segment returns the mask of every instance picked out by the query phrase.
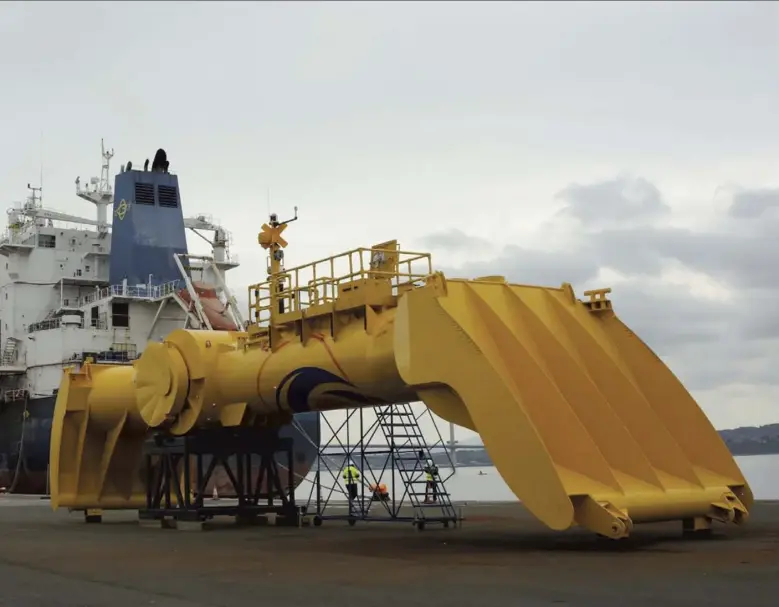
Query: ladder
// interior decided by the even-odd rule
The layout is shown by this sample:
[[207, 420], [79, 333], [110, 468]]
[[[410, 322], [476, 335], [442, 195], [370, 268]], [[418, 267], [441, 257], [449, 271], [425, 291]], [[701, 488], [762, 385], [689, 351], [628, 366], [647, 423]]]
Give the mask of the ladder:
[[0, 360], [0, 364], [3, 366], [12, 366], [15, 361], [15, 358], [18, 340], [9, 336], [6, 340], [2, 353]]
[[450, 496], [437, 469], [433, 477], [436, 488], [436, 499], [432, 502], [432, 492], [427, 491], [427, 478], [425, 467], [434, 460], [420, 428], [417, 417], [409, 402], [376, 408], [379, 425], [390, 448], [395, 467], [402, 482], [404, 494], [408, 496], [414, 515], [414, 525], [421, 531], [430, 523], [439, 523], [446, 527], [457, 524], [458, 517]]
[[193, 309], [194, 307], [192, 303], [188, 304], [175, 292], [171, 294], [171, 298], [182, 308], [186, 316], [185, 328], [201, 329], [205, 327], [205, 324], [202, 318], [197, 314], [197, 310]]

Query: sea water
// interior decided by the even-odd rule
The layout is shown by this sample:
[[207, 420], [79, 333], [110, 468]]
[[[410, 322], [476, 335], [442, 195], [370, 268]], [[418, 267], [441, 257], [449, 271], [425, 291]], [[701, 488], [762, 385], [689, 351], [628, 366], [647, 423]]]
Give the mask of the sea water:
[[[494, 467], [458, 467], [453, 475], [451, 468], [439, 467], [439, 472], [453, 501], [513, 501], [517, 499]], [[750, 486], [756, 499], [763, 500], [779, 500], [779, 454], [740, 456], [735, 458]], [[338, 485], [331, 498], [336, 500], [343, 497], [340, 485], [340, 471], [333, 469], [332, 474], [323, 469], [320, 478], [320, 484], [324, 493], [323, 498], [327, 498], [326, 492], [334, 485]], [[314, 485], [315, 473], [311, 473], [300, 487], [299, 496], [306, 498]], [[391, 492], [392, 482], [390, 472], [386, 471], [381, 479]], [[365, 481], [370, 483], [371, 477], [369, 470], [362, 470]], [[397, 491], [402, 491], [402, 487], [398, 487]]]

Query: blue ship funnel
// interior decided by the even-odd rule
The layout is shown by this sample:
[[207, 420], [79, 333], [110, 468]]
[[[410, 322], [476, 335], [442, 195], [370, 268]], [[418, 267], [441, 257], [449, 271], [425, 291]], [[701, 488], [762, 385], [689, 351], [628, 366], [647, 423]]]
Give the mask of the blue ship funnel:
[[128, 168], [115, 176], [112, 234], [109, 277], [111, 284], [119, 284], [126, 279], [128, 286], [143, 285], [157, 285], [182, 278], [174, 260], [174, 254], [188, 254], [178, 177], [164, 170], [140, 171]]

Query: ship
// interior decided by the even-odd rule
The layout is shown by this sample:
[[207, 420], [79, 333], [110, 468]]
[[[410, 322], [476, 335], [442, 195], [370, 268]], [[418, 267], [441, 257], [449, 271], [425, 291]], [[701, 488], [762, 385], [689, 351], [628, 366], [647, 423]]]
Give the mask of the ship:
[[[9, 208], [6, 232], [0, 244], [0, 492], [47, 495], [49, 491], [49, 455], [53, 412], [64, 369], [78, 368], [88, 362], [117, 365], [132, 365], [148, 343], [160, 342], [173, 329], [241, 331], [246, 324], [224, 276], [240, 262], [230, 250], [231, 234], [208, 215], [184, 216], [178, 176], [171, 171], [167, 153], [161, 148], [137, 170], [130, 161], [122, 165], [111, 184], [111, 161], [115, 153], [101, 142], [101, 174], [83, 183], [77, 177], [75, 194], [95, 209], [93, 219], [61, 212], [43, 205], [43, 187], [28, 184], [28, 199]], [[319, 449], [319, 414], [304, 413], [282, 431], [294, 440], [294, 476], [298, 485], [314, 465]], [[206, 490], [231, 495], [231, 484], [223, 469], [217, 469]], [[212, 255], [191, 255], [187, 242], [187, 229], [209, 243]]]

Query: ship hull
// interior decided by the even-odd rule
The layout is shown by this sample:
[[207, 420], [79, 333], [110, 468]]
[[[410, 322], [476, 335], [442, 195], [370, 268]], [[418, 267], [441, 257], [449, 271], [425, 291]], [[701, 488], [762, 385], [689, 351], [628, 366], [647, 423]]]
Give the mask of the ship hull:
[[[0, 410], [0, 487], [5, 487], [8, 492], [23, 494], [44, 495], [48, 493], [48, 467], [52, 421], [56, 396], [5, 403]], [[281, 435], [293, 438], [293, 472], [296, 484], [299, 485], [314, 465], [317, 459], [320, 441], [319, 428], [319, 414], [308, 413], [295, 416], [299, 430], [293, 426], [284, 427]], [[220, 496], [228, 496], [234, 492], [232, 484], [222, 466], [217, 466], [206, 488], [207, 495], [212, 495], [215, 488]], [[283, 471], [287, 465], [287, 457], [279, 454], [277, 461]], [[253, 461], [253, 467], [258, 465], [258, 461]], [[256, 478], [257, 472], [256, 468], [252, 474]], [[21, 443], [21, 462], [19, 457]]]
[[7, 403], [3, 404], [0, 413], [0, 486], [4, 487], [10, 492], [28, 494], [46, 494], [48, 486], [47, 477], [52, 420], [56, 396], [47, 397]]

